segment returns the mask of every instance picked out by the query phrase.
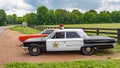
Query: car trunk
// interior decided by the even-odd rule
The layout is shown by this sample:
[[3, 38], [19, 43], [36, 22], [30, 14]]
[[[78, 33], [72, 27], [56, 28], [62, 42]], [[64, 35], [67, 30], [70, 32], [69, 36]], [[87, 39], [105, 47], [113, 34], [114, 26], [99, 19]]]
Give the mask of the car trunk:
[[89, 38], [84, 39], [84, 43], [87, 44], [100, 44], [103, 43], [101, 44], [110, 43], [115, 43], [115, 39], [110, 37], [100, 36], [89, 36]]

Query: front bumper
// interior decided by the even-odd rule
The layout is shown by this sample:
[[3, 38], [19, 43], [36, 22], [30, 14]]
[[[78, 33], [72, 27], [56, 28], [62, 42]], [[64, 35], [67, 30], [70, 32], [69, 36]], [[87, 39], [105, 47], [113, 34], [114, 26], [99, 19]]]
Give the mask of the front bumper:
[[24, 51], [27, 51], [28, 53], [28, 47], [22, 47]]
[[115, 42], [113, 45], [113, 48], [115, 48], [116, 44]]

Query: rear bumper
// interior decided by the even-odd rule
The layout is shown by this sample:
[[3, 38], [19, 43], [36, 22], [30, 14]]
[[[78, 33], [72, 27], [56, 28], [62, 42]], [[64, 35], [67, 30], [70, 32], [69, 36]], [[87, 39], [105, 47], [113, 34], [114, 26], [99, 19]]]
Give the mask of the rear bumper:
[[27, 51], [28, 53], [28, 47], [22, 47], [24, 51]]
[[94, 46], [98, 49], [105, 49], [114, 48], [114, 45], [103, 45], [99, 46]]

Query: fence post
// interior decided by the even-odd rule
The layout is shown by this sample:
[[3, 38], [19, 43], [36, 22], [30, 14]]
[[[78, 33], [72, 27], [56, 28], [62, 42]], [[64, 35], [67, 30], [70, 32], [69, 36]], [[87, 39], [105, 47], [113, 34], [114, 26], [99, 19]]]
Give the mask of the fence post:
[[120, 45], [120, 29], [118, 29], [117, 32], [117, 40]]
[[97, 28], [96, 31], [96, 35], [99, 35], [99, 28]]

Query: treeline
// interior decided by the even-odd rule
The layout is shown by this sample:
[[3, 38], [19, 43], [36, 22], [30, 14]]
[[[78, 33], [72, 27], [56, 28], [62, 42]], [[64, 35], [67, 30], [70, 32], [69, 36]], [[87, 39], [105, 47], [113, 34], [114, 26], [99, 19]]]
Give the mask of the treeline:
[[98, 13], [94, 10], [90, 10], [84, 13], [80, 12], [79, 10], [75, 10], [71, 11], [71, 12], [64, 9], [48, 10], [49, 9], [44, 6], [41, 6], [37, 8], [37, 12], [35, 13], [28, 13], [22, 17], [17, 17], [17, 15], [16, 14], [10, 15], [6, 15], [4, 11], [5, 10], [0, 10], [0, 25], [9, 24], [19, 24], [23, 22], [23, 21], [28, 23], [30, 25], [43, 25], [44, 23], [47, 24], [58, 24], [62, 23], [67, 24], [80, 24], [85, 23], [83, 24], [92, 23], [90, 24], [95, 23], [120, 23], [120, 11], [115, 11], [111, 12], [107, 11], [102, 11], [99, 13]]
[[12, 25], [16, 24], [20, 24], [24, 21], [24, 17], [17, 17], [17, 15], [16, 14], [10, 15], [6, 15], [5, 11], [1, 9], [0, 10], [0, 26], [5, 25], [9, 25], [14, 24]]

